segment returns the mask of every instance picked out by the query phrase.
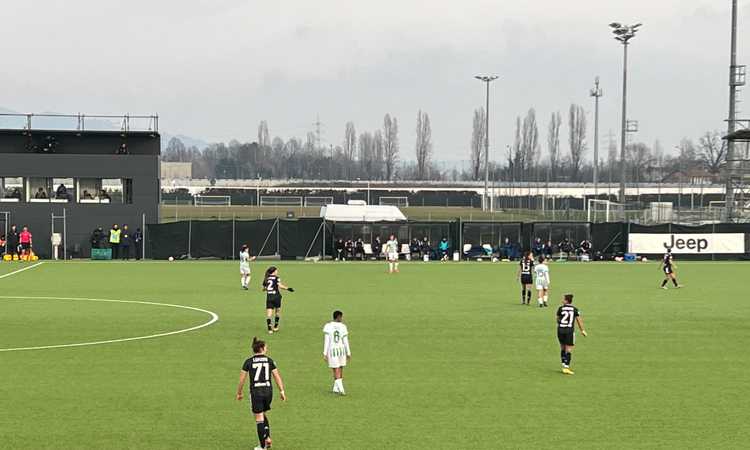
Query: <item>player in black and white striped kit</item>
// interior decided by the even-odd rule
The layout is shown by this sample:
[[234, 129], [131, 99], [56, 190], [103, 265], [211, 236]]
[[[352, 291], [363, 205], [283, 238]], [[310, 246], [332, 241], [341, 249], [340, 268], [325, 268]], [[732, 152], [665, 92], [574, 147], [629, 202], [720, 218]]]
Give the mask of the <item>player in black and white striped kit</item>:
[[519, 264], [519, 269], [518, 276], [522, 286], [521, 295], [521, 304], [529, 305], [531, 300], [532, 292], [531, 286], [533, 283], [533, 278], [532, 274], [534, 266], [534, 262], [532, 253], [527, 251], [524, 255]]
[[672, 254], [671, 249], [667, 249], [660, 266], [665, 274], [665, 277], [661, 285], [661, 289], [667, 289], [667, 284], [671, 278], [671, 280], [676, 288], [682, 287], [678, 283], [676, 278], [675, 271], [674, 272], [675, 267]]

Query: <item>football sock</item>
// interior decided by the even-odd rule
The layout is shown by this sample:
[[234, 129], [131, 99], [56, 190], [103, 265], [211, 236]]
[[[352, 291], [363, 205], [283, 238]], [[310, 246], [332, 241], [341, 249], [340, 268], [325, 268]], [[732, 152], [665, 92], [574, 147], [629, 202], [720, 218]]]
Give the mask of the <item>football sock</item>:
[[531, 303], [530, 302], [532, 296], [532, 294], [531, 290], [528, 290], [527, 293], [527, 303]]
[[267, 326], [268, 330], [271, 330], [272, 328], [272, 322], [270, 317], [268, 317], [267, 320]]
[[524, 288], [521, 292], [521, 298], [523, 304], [525, 301], [526, 295], [526, 291]]
[[265, 438], [271, 437], [270, 436], [270, 424], [267, 415], [264, 414], [264, 424]]
[[561, 363], [564, 365], [566, 365], [566, 354], [565, 350], [561, 350], [560, 354], [561, 358]]
[[276, 315], [278, 316], [275, 316], [274, 325], [274, 327], [278, 327], [279, 326], [280, 316]]
[[668, 279], [664, 279], [661, 285], [661, 287], [667, 286], [665, 285], [668, 283]]
[[566, 352], [566, 365], [570, 366], [572, 358], [572, 353], [570, 352]]
[[674, 279], [673, 277], [672, 281], [674, 285], [674, 286], [678, 286], [678, 283], [675, 277]]
[[260, 445], [261, 447], [265, 448], [265, 429], [266, 427], [265, 422], [258, 422], [256, 421], [257, 434], [259, 439]]
[[546, 304], [548, 301], [548, 295], [545, 294], [543, 298], [544, 303]]

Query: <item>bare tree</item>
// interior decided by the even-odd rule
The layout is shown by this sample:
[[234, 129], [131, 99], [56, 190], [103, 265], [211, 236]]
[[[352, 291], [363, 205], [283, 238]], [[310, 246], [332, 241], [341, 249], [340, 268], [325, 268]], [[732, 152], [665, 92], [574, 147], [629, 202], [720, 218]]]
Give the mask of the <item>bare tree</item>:
[[383, 171], [385, 164], [384, 139], [381, 130], [376, 130], [373, 134], [373, 162], [372, 175], [373, 179], [383, 179]]
[[523, 156], [523, 164], [521, 168], [523, 178], [526, 182], [530, 180], [529, 173], [536, 164], [539, 153], [538, 130], [534, 108], [530, 108], [527, 114], [523, 121], [521, 135], [521, 152]]
[[270, 147], [270, 141], [267, 122], [263, 120], [259, 123], [258, 130], [257, 140], [260, 148], [263, 149]]
[[721, 138], [721, 134], [717, 131], [709, 131], [699, 138], [699, 153], [698, 157], [707, 171], [713, 174], [719, 174], [725, 162], [727, 148], [726, 141]]
[[484, 164], [483, 157], [486, 135], [486, 117], [484, 107], [474, 110], [473, 118], [471, 142], [470, 143], [472, 176], [473, 180], [479, 180], [482, 169]]
[[344, 144], [343, 148], [345, 157], [346, 173], [347, 178], [351, 178], [351, 173], [352, 163], [356, 149], [357, 139], [355, 127], [353, 122], [347, 122], [345, 128], [345, 135]]
[[586, 149], [586, 118], [584, 108], [578, 105], [571, 104], [569, 112], [569, 144], [570, 150], [571, 180], [578, 181], [579, 176], [584, 154]]
[[525, 164], [524, 159], [522, 128], [522, 124], [520, 116], [517, 116], [516, 121], [515, 136], [512, 148], [512, 156], [510, 160], [510, 168], [512, 180], [519, 180]]
[[180, 139], [176, 137], [172, 137], [169, 141], [165, 149], [164, 154], [162, 158], [164, 161], [177, 162], [185, 162], [189, 161], [188, 157], [188, 153], [185, 145]]
[[417, 179], [422, 180], [427, 179], [428, 173], [428, 169], [430, 166], [430, 159], [432, 150], [431, 129], [429, 115], [419, 109], [417, 118], [416, 135], [416, 146], [415, 146], [417, 165]]
[[359, 135], [359, 165], [360, 163], [361, 176], [366, 179], [372, 179], [373, 177], [374, 154], [373, 135], [369, 132], [365, 132]]
[[558, 111], [554, 113], [552, 113], [548, 127], [547, 144], [549, 155], [549, 168], [552, 175], [553, 179], [557, 178], [560, 159], [560, 139], [561, 115]]
[[626, 159], [627, 167], [630, 173], [630, 179], [635, 182], [647, 181], [652, 170], [655, 159], [650, 148], [645, 143], [636, 143], [626, 146]]
[[383, 145], [385, 168], [385, 177], [387, 180], [391, 180], [394, 174], [395, 167], [398, 160], [399, 145], [398, 134], [398, 125], [396, 117], [391, 118], [390, 114], [386, 114], [384, 118], [383, 129]]

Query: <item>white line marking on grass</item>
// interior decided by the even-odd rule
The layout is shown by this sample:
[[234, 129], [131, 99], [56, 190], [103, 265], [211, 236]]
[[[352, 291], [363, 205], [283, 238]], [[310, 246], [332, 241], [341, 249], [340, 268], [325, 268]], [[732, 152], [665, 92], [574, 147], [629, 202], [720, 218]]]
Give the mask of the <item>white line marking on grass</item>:
[[22, 272], [39, 266], [45, 263], [43, 262], [39, 262], [29, 266], [27, 266], [17, 270], [11, 272], [6, 274], [0, 275], [0, 279], [8, 277]]
[[127, 300], [101, 299], [91, 298], [55, 297], [36, 297], [14, 296], [0, 296], [0, 299], [46, 300], [88, 301], [93, 302], [123, 303], [138, 304], [154, 306], [160, 306], [185, 309], [201, 312], [207, 314], [211, 317], [209, 321], [193, 327], [150, 335], [105, 340], [99, 341], [53, 345], [11, 348], [0, 348], [0, 352], [52, 349], [89, 346], [141, 340], [150, 339], [185, 333], [193, 331], [210, 326], [219, 320], [219, 316], [215, 313], [208, 310], [190, 306], [170, 304], [154, 302]]

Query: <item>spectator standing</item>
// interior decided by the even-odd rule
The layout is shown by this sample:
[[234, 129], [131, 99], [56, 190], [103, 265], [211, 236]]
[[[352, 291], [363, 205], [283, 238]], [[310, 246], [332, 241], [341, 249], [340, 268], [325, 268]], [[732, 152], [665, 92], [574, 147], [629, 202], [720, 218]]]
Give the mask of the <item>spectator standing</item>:
[[100, 249], [101, 247], [101, 243], [103, 232], [102, 228], [98, 226], [92, 233], [90, 242], [91, 244], [91, 248], [94, 249]]
[[14, 223], [11, 227], [6, 237], [7, 245], [7, 253], [12, 256], [17, 255], [19, 246], [19, 234], [17, 230], [17, 227]]
[[543, 251], [545, 258], [546, 259], [550, 259], [550, 261], [554, 252], [552, 240], [547, 240], [546, 244], [544, 246]]
[[137, 228], [135, 232], [134, 232], [132, 236], [132, 240], [134, 245], [135, 257], [136, 260], [140, 260], [142, 256], [143, 248], [143, 233], [141, 229]]
[[543, 244], [541, 238], [537, 237], [534, 242], [534, 244], [532, 250], [534, 257], [537, 258], [543, 255]]
[[382, 252], [382, 242], [380, 236], [376, 236], [372, 242], [372, 246], [373, 254], [377, 260]]
[[124, 224], [121, 231], [120, 250], [122, 260], [129, 260], [130, 256], [130, 252], [131, 238], [129, 230], [127, 224]]
[[21, 254], [22, 258], [26, 258], [30, 256], [33, 243], [32, 235], [27, 226], [24, 226], [19, 236], [19, 240], [21, 248]]
[[356, 250], [355, 251], [359, 258], [363, 261], [365, 260], [365, 254], [364, 243], [362, 239], [363, 238], [358, 238], [355, 245]]
[[121, 237], [121, 231], [118, 225], [115, 223], [109, 233], [109, 242], [112, 253], [111, 257], [113, 260], [118, 258], [119, 254], [119, 250]]
[[449, 258], [448, 254], [449, 252], [449, 243], [447, 238], [443, 237], [439, 243], [439, 247], [440, 257], [442, 261], [447, 261]]

